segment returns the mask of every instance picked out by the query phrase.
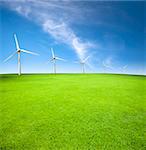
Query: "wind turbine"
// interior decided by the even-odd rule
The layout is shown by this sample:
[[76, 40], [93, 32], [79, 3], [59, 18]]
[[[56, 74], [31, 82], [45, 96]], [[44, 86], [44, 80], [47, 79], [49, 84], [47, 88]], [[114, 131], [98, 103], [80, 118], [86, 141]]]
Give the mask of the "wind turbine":
[[102, 62], [104, 69], [104, 73], [106, 73], [106, 68], [112, 70], [113, 68], [113, 67], [109, 65], [104, 61], [103, 60], [103, 64]]
[[55, 56], [55, 54], [53, 48], [51, 48], [52, 57], [51, 60], [53, 64], [53, 70], [56, 75], [56, 60], [65, 61], [67, 61], [65, 59]]
[[128, 66], [129, 65], [124, 65], [121, 69], [122, 72], [125, 73]]
[[13, 53], [11, 54], [13, 55], [11, 55], [3, 61], [6, 62], [7, 61], [14, 56], [16, 54], [18, 54], [18, 75], [21, 75], [21, 52], [22, 52], [34, 55], [38, 55], [38, 54], [27, 50], [23, 49], [20, 48], [18, 40], [16, 34], [14, 34], [14, 38], [16, 47], [16, 51]]
[[88, 56], [84, 59], [79, 59], [81, 60], [74, 63], [79, 63], [81, 65], [82, 69], [82, 73], [85, 73], [85, 67], [87, 64], [90, 68], [90, 66], [87, 62], [87, 60], [88, 60], [90, 56]]

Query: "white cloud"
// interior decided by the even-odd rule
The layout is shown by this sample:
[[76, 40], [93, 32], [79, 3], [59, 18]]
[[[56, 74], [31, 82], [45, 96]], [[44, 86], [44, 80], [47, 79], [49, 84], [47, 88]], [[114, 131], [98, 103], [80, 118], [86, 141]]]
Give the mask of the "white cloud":
[[44, 31], [48, 33], [56, 40], [64, 43], [72, 47], [75, 51], [80, 59], [84, 59], [89, 49], [93, 47], [94, 44], [92, 42], [85, 40], [84, 40], [78, 36], [76, 34], [71, 27], [68, 20], [69, 20], [70, 16], [69, 15], [73, 13], [77, 13], [77, 11], [81, 11], [75, 7], [71, 7], [70, 8], [71, 4], [69, 1], [65, 1], [64, 4], [60, 3], [60, 1], [53, 1], [55, 2], [49, 1], [43, 1], [37, 0], [39, 1], [29, 0], [24, 0], [22, 1], [15, 1], [11, 2], [9, 1], [7, 2], [7, 6], [11, 9], [17, 12], [21, 15], [38, 23], [42, 27]]
[[69, 45], [73, 48], [79, 57], [80, 59], [84, 59], [86, 55], [86, 54], [90, 48], [94, 47], [94, 44], [88, 41], [89, 42], [85, 42], [81, 41], [81, 39], [75, 35], [75, 33], [71, 30], [72, 29], [68, 27], [64, 22], [59, 24], [57, 24], [52, 20], [47, 20], [43, 25], [43, 29], [51, 35], [56, 39]]
[[31, 11], [29, 7], [25, 8], [21, 6], [18, 6], [18, 8], [17, 6], [15, 10], [20, 14], [26, 17], [28, 17], [28, 15], [29, 15]]
[[85, 58], [85, 54], [86, 55], [88, 50], [93, 47], [94, 47], [94, 44], [93, 44], [89, 42], [84, 42], [86, 43], [81, 42], [79, 38], [75, 37], [74, 39], [73, 37], [72, 44], [73, 48], [74, 48], [79, 55], [80, 55], [81, 59]]

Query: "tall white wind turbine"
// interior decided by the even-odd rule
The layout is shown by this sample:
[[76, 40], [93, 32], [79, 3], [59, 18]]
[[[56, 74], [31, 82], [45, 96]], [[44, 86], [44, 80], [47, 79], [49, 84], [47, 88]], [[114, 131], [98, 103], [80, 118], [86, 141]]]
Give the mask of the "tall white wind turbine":
[[53, 48], [51, 48], [52, 57], [51, 60], [53, 64], [53, 71], [56, 75], [56, 61], [58, 60], [63, 61], [67, 61], [65, 59], [55, 56], [55, 54]]
[[16, 34], [14, 34], [14, 38], [16, 47], [16, 51], [14, 53], [4, 60], [5, 63], [7, 61], [14, 56], [16, 54], [18, 54], [18, 75], [21, 75], [21, 52], [22, 52], [34, 55], [38, 55], [38, 54], [27, 50], [23, 49], [20, 48], [18, 40]]
[[87, 64], [90, 68], [90, 66], [87, 62], [87, 60], [91, 57], [89, 56], [84, 59], [80, 59], [80, 61], [75, 62], [80, 64], [82, 69], [82, 73], [85, 73], [85, 67]]

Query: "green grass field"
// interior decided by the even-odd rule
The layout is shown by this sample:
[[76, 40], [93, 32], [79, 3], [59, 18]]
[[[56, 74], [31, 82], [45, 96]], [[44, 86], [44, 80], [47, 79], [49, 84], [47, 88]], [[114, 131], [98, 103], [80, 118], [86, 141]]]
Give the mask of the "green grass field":
[[19, 77], [16, 75], [1, 75], [0, 78], [0, 150], [45, 150], [122, 150], [146, 150], [146, 91], [146, 77], [142, 76], [116, 75], [88, 74], [84, 75], [78, 74], [46, 75], [23, 75]]

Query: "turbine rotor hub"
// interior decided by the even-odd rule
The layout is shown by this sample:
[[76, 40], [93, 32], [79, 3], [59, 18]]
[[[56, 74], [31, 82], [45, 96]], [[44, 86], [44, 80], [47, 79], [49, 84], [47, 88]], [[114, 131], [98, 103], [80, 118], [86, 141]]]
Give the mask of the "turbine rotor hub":
[[17, 53], [20, 53], [22, 51], [18, 50], [17, 49]]

